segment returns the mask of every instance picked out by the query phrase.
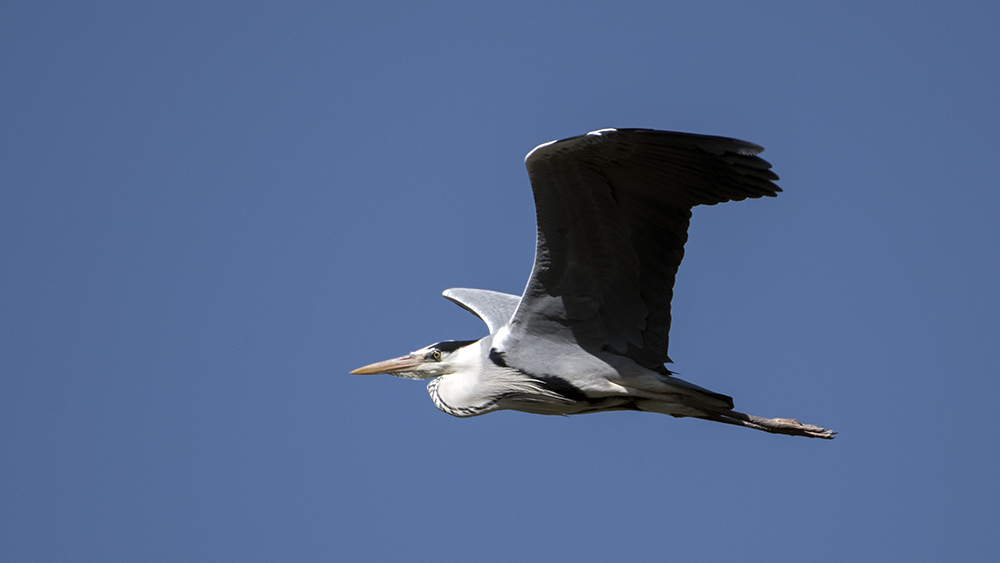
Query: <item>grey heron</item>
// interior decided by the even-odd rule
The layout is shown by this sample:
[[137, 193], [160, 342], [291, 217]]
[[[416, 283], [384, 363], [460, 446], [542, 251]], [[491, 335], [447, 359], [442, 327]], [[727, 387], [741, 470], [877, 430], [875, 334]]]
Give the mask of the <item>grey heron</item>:
[[604, 129], [538, 146], [525, 157], [537, 214], [536, 249], [532, 271], [522, 296], [478, 289], [452, 288], [442, 295], [485, 321], [490, 334], [480, 340], [439, 342], [400, 357], [357, 368], [352, 374], [386, 374], [413, 379], [432, 379], [427, 387], [436, 408], [460, 418], [506, 409], [553, 416], [616, 410], [635, 410], [716, 421], [774, 433], [830, 439], [835, 432], [792, 419], [756, 417], [735, 411], [732, 398], [682, 380], [666, 368], [674, 278], [683, 256], [692, 207], [775, 195], [780, 191], [770, 164], [757, 156], [764, 148], [751, 143], [729, 138], [643, 129]]

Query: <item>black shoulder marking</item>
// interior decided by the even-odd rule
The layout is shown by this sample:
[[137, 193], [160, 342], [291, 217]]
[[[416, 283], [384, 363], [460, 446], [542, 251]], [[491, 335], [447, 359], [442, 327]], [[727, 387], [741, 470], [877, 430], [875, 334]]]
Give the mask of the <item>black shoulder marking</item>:
[[565, 379], [557, 376], [547, 375], [535, 375], [533, 374], [529, 376], [539, 381], [546, 390], [556, 393], [570, 400], [581, 402], [591, 402], [594, 400], [589, 397], [581, 390]]
[[636, 403], [635, 399], [630, 397], [612, 396], [599, 401], [593, 399], [589, 401], [592, 407], [588, 409], [579, 411], [573, 414], [583, 414], [599, 412], [604, 412], [620, 410], [629, 410], [640, 411], [642, 410]]
[[447, 341], [443, 341], [432, 345], [432, 348], [444, 352], [452, 352], [458, 349], [479, 341], [477, 340], [467, 340], [461, 341], [449, 340]]
[[508, 367], [505, 360], [503, 351], [501, 352], [495, 348], [491, 348], [489, 355], [489, 359], [496, 365], [504, 368]]

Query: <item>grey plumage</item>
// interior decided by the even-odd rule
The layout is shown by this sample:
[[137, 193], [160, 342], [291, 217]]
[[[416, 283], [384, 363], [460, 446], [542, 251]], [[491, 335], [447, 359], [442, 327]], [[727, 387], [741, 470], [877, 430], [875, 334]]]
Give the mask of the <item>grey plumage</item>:
[[521, 298], [514, 295], [488, 290], [464, 288], [452, 288], [444, 291], [443, 296], [476, 315], [486, 323], [489, 331], [494, 333], [510, 320]]
[[437, 407], [456, 416], [472, 416], [505, 408], [543, 414], [575, 414], [605, 410], [631, 409], [702, 418], [786, 434], [831, 438], [834, 432], [788, 419], [767, 419], [734, 412], [732, 399], [676, 378], [666, 369], [674, 278], [682, 259], [692, 207], [776, 195], [779, 191], [769, 164], [755, 155], [764, 150], [757, 145], [727, 138], [639, 129], [608, 129], [538, 146], [524, 159], [534, 194], [537, 217], [536, 254], [531, 274], [522, 297], [492, 291], [460, 288], [446, 290], [443, 295], [483, 319], [491, 334], [476, 342], [444, 350], [433, 345], [400, 358], [360, 368], [351, 373], [390, 373], [404, 377], [436, 377], [428, 388]]

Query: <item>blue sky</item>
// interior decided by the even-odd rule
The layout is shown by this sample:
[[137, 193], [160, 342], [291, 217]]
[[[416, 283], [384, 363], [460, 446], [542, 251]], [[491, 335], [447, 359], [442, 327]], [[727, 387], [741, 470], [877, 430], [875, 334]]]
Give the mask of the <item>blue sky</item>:
[[[0, 19], [0, 467], [0, 558], [6, 561], [655, 560], [707, 561], [986, 560], [997, 553], [996, 347], [1000, 337], [996, 151], [1000, 117], [1000, 6], [990, 2], [698, 2], [631, 3], [232, 3], [33, 2], [6, 6]], [[675, 292], [671, 355], [684, 378], [733, 397], [745, 413], [796, 418], [840, 431], [834, 442], [791, 438], [699, 421], [634, 412], [551, 418], [504, 412], [462, 421], [435, 410], [421, 382], [347, 374], [353, 368], [443, 340], [482, 337], [485, 326], [438, 295], [449, 286], [479, 287], [520, 293], [531, 265], [535, 218], [522, 156], [541, 142], [607, 127], [645, 127], [739, 137], [763, 145], [785, 191], [779, 198], [696, 209]]]

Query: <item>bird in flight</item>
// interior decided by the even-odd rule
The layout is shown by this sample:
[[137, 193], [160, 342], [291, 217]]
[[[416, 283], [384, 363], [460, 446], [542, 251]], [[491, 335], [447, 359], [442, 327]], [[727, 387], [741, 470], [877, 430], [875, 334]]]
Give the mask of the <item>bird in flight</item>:
[[534, 264], [522, 296], [478, 289], [452, 288], [442, 295], [484, 320], [491, 334], [476, 341], [441, 341], [400, 357], [357, 368], [352, 374], [388, 374], [409, 379], [431, 379], [427, 388], [436, 408], [458, 417], [470, 417], [506, 409], [546, 415], [570, 415], [615, 410], [634, 410], [705, 419], [780, 434], [832, 439], [836, 432], [792, 419], [759, 417], [736, 412], [732, 398], [679, 379], [666, 368], [674, 279], [683, 256], [692, 207], [771, 196], [780, 191], [770, 164], [757, 156], [764, 148], [751, 143], [729, 138], [643, 129], [603, 129], [580, 136], [539, 145], [525, 157], [536, 206], [537, 228]]

